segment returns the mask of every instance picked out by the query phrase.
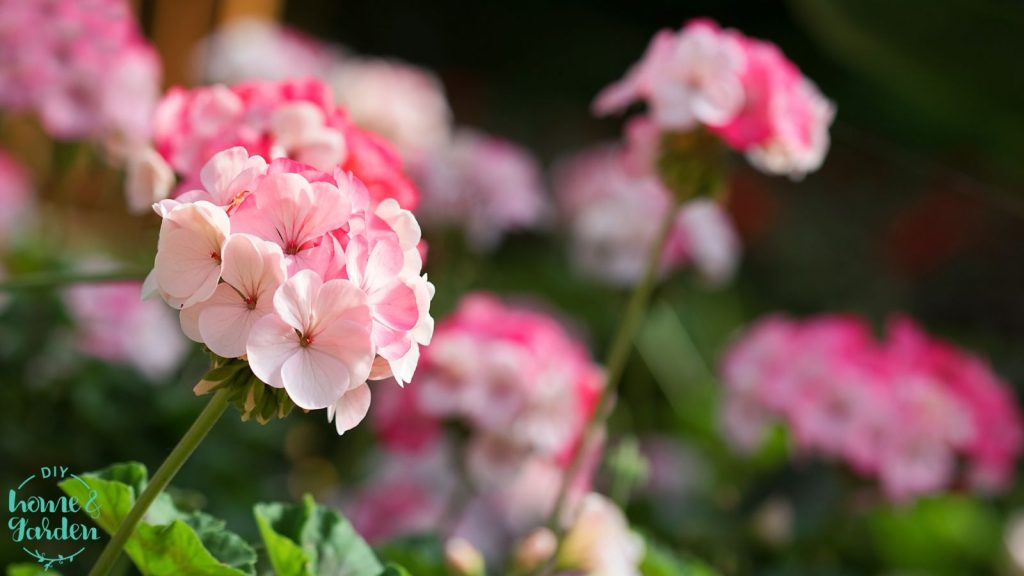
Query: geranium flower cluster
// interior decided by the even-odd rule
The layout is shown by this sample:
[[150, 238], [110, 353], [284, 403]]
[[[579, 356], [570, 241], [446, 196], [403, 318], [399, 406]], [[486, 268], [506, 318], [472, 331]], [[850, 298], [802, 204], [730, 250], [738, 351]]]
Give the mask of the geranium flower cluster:
[[829, 146], [829, 128], [835, 113], [834, 107], [783, 53], [773, 43], [748, 37], [736, 30], [724, 29], [708, 19], [697, 19], [686, 24], [680, 31], [662, 30], [655, 35], [642, 58], [623, 78], [600, 93], [594, 103], [594, 111], [602, 115], [622, 110], [635, 101], [647, 102], [650, 120], [664, 133], [689, 131], [701, 127], [715, 134], [728, 146], [746, 155], [754, 166], [767, 173], [788, 175], [797, 178], [820, 167]]
[[440, 80], [427, 70], [399, 60], [354, 55], [343, 47], [317, 40], [289, 27], [274, 23], [242, 19], [229, 24], [205, 39], [197, 55], [197, 66], [204, 81], [214, 83], [232, 83], [255, 80], [280, 80], [291, 77], [317, 77], [331, 87], [338, 103], [345, 108], [354, 123], [384, 137], [401, 152], [406, 162], [415, 164], [447, 144], [451, 132], [452, 114]]
[[[586, 275], [619, 285], [631, 285], [640, 280], [657, 234], [655, 223], [670, 206], [670, 193], [651, 170], [633, 168], [635, 153], [614, 145], [600, 145], [564, 160], [555, 170], [554, 180], [557, 199], [563, 219], [568, 223], [572, 248], [573, 263]], [[675, 219], [662, 256], [662, 274], [692, 264], [710, 283], [719, 284], [731, 279], [738, 263], [739, 240], [729, 217], [719, 205], [705, 198], [686, 203]]]
[[47, 132], [58, 139], [90, 139], [106, 144], [111, 151], [124, 156], [149, 139], [151, 114], [160, 94], [161, 68], [157, 54], [142, 36], [128, 2], [121, 0], [86, 0], [71, 2], [56, 0], [1, 0], [0, 5], [0, 107], [17, 111], [31, 111], [37, 114]]
[[269, 163], [241, 146], [216, 153], [199, 172], [200, 187], [155, 205], [163, 218], [154, 269], [147, 281], [149, 290], [158, 292], [168, 304], [179, 309], [184, 333], [223, 358], [245, 358], [256, 377], [272, 387], [284, 389], [294, 404], [308, 410], [327, 408], [340, 434], [361, 421], [371, 403], [367, 380], [392, 376], [402, 384], [411, 378], [419, 360], [419, 346], [429, 342], [434, 326], [428, 310], [434, 287], [421, 274], [420, 229], [413, 215], [390, 198], [374, 204], [365, 185], [352, 174], [337, 168], [328, 173], [283, 157]]
[[[425, 485], [459, 486], [457, 461], [464, 462], [465, 473], [471, 498], [454, 522], [453, 534], [467, 540], [491, 558], [507, 552], [509, 543], [542, 523], [554, 504], [566, 467], [579, 446], [585, 423], [595, 408], [603, 382], [602, 372], [582, 345], [569, 336], [560, 323], [544, 313], [505, 304], [494, 296], [478, 293], [464, 297], [456, 311], [439, 323], [434, 339], [424, 353], [421, 369], [407, 391], [376, 404], [373, 421], [382, 441], [403, 470], [432, 470]], [[374, 481], [369, 493], [356, 501], [363, 510], [353, 515], [355, 519], [376, 518], [371, 534], [379, 538], [394, 536], [409, 529], [399, 514], [383, 514], [365, 510], [375, 491], [386, 489], [387, 493], [418, 492], [410, 501], [416, 509], [432, 500], [413, 488], [400, 490], [396, 487], [414, 484], [423, 473], [405, 473], [392, 476], [388, 483]], [[571, 492], [578, 500], [589, 486], [589, 474], [580, 474]], [[445, 426], [463, 430], [460, 434], [445, 434]], [[441, 466], [425, 464], [439, 459], [449, 463]], [[392, 519], [393, 525], [382, 525], [382, 518]], [[429, 509], [446, 510], [446, 506], [430, 505]], [[434, 495], [444, 499], [443, 490]], [[451, 480], [437, 480], [447, 474]]]
[[1012, 481], [1016, 461], [1024, 445], [1024, 423], [1009, 388], [984, 361], [947, 343], [930, 337], [911, 321], [901, 317], [890, 322], [886, 342], [876, 342], [865, 322], [854, 317], [826, 316], [800, 321], [774, 316], [759, 321], [726, 354], [721, 372], [727, 393], [723, 416], [727, 435], [736, 446], [747, 451], [758, 447], [768, 426], [782, 423], [789, 429], [797, 452], [841, 460], [861, 475], [877, 478], [886, 494], [894, 500], [903, 500], [962, 484], [985, 491], [1003, 488]]
[[[535, 229], [544, 225], [550, 215], [540, 164], [528, 151], [506, 140], [464, 127], [453, 131], [452, 113], [440, 79], [428, 70], [399, 60], [351, 54], [346, 48], [316, 40], [284, 26], [260, 22], [244, 21], [227, 26], [207, 39], [199, 54], [199, 63], [206, 81], [229, 82], [245, 79], [278, 79], [299, 73], [318, 78], [331, 88], [335, 99], [352, 123], [386, 139], [400, 152], [407, 169], [422, 193], [422, 203], [417, 212], [424, 227], [437, 229], [452, 228], [464, 229], [470, 247], [483, 251], [492, 250], [509, 231]], [[293, 61], [301, 62], [299, 72], [293, 71]]]
[[418, 191], [404, 173], [401, 159], [387, 141], [354, 125], [348, 119], [344, 110], [334, 104], [330, 89], [318, 79], [246, 83], [228, 87], [220, 85], [192, 89], [172, 88], [162, 99], [155, 113], [154, 128], [154, 146], [159, 155], [151, 155], [148, 160], [153, 165], [139, 172], [151, 178], [140, 178], [138, 189], [129, 191], [129, 197], [158, 199], [169, 192], [166, 175], [168, 171], [160, 167], [160, 156], [182, 178], [178, 194], [200, 186], [200, 170], [214, 154], [234, 146], [244, 147], [250, 154], [269, 159], [286, 158], [306, 164], [317, 170], [331, 173], [338, 167], [353, 174], [368, 190], [373, 204], [393, 198], [402, 209], [414, 209], [418, 201]]
[[418, 212], [425, 224], [439, 228], [456, 227], [464, 229], [470, 247], [485, 251], [494, 248], [506, 234], [513, 231], [535, 229], [543, 226], [550, 214], [540, 164], [529, 152], [514, 143], [472, 129], [461, 129], [456, 131], [449, 145], [438, 150], [417, 168], [415, 176], [423, 192], [423, 204]]

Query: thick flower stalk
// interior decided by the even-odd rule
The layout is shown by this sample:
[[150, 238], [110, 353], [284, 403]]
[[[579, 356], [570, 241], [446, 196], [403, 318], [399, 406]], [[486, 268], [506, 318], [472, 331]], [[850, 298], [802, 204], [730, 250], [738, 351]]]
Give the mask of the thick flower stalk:
[[911, 321], [901, 317], [890, 322], [887, 341], [876, 342], [867, 323], [855, 317], [824, 316], [798, 321], [774, 315], [758, 322], [727, 351], [721, 370], [727, 394], [722, 417], [727, 436], [737, 449], [746, 452], [758, 449], [771, 425], [784, 425], [791, 433], [794, 451], [843, 462], [861, 476], [877, 479], [887, 497], [898, 502], [944, 490], [955, 484], [986, 492], [1006, 487], [1012, 482], [1017, 460], [1024, 448], [1024, 422], [1008, 387], [983, 360], [929, 336]]
[[[687, 202], [701, 196], [715, 196], [723, 172], [723, 147], [743, 153], [754, 166], [770, 174], [785, 174], [796, 179], [820, 167], [828, 147], [828, 131], [835, 109], [774, 44], [746, 37], [736, 30], [722, 30], [712, 21], [701, 19], [690, 22], [677, 32], [664, 30], [656, 35], [642, 58], [622, 79], [603, 90], [592, 105], [596, 114], [603, 115], [623, 110], [636, 101], [647, 103], [646, 115], [632, 119], [627, 125], [627, 162], [631, 171], [653, 173], [670, 193], [671, 200], [662, 212], [660, 227], [651, 240], [645, 269], [635, 286], [606, 361], [608, 379], [597, 407], [586, 428], [581, 447], [571, 463], [548, 525], [556, 534], [559, 550], [565, 545], [561, 515], [569, 487], [593, 443], [597, 442], [614, 402], [614, 395], [630, 354], [632, 342], [644, 316], [670, 242], [678, 211]], [[551, 570], [550, 564], [538, 570]]]
[[[413, 215], [391, 198], [374, 204], [366, 187], [353, 174], [337, 169], [329, 173], [282, 157], [269, 163], [239, 146], [215, 154], [198, 173], [201, 186], [154, 206], [163, 219], [153, 270], [146, 282], [146, 293], [158, 294], [179, 313], [183, 332], [216, 354], [215, 367], [196, 388], [197, 393], [216, 392], [199, 429], [199, 420], [163, 466], [135, 506], [143, 509], [166, 484], [231, 401], [240, 406], [245, 418], [254, 416], [261, 421], [286, 414], [293, 404], [305, 410], [324, 409], [340, 435], [363, 420], [371, 404], [368, 380], [392, 377], [401, 384], [411, 380], [419, 359], [419, 348], [430, 341], [434, 325], [428, 311], [434, 288], [421, 273], [420, 229]], [[135, 523], [125, 520], [102, 559], [112, 563]], [[110, 565], [102, 563], [93, 571], [101, 575]]]

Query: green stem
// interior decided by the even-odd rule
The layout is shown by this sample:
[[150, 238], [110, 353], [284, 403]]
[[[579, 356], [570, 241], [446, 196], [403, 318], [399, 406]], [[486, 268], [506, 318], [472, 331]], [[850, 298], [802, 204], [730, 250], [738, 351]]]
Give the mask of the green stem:
[[[626, 308], [624, 317], [610, 348], [606, 363], [606, 381], [596, 408], [587, 422], [580, 444], [563, 477], [555, 504], [546, 526], [556, 534], [560, 550], [564, 537], [564, 530], [559, 521], [566, 504], [570, 487], [583, 466], [587, 455], [602, 436], [605, 424], [613, 408], [616, 390], [631, 352], [633, 340], [643, 319], [660, 270], [665, 246], [680, 207], [680, 202], [672, 195], [671, 204], [664, 214], [642, 278], [634, 288]], [[544, 571], [549, 571], [558, 551]]]
[[191, 455], [222, 415], [228, 406], [229, 389], [225, 387], [215, 393], [207, 405], [153, 476], [104, 549], [88, 576], [106, 576], [118, 558], [127, 541], [155, 498], [164, 490], [185, 462]]
[[134, 270], [123, 270], [114, 272], [89, 273], [77, 272], [49, 272], [26, 275], [7, 279], [0, 282], [0, 292], [33, 289], [41, 289], [61, 287], [69, 284], [100, 283], [123, 281], [132, 281], [143, 280], [147, 273]]

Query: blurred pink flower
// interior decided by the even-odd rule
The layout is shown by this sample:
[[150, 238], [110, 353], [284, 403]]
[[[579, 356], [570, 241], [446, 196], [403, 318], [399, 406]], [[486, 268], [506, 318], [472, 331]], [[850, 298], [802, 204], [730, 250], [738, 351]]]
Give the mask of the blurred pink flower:
[[241, 146], [217, 152], [198, 172], [198, 187], [153, 206], [163, 218], [154, 267], [145, 288], [179, 309], [183, 332], [224, 358], [245, 358], [256, 376], [270, 386], [284, 388], [294, 403], [307, 410], [326, 408], [340, 435], [363, 420], [372, 400], [367, 380], [394, 377], [403, 383], [412, 377], [419, 362], [419, 346], [429, 343], [434, 327], [428, 311], [434, 288], [421, 274], [420, 233], [415, 217], [391, 198], [374, 205], [366, 188], [356, 177], [337, 168], [331, 174], [283, 157], [268, 163], [260, 156], [252, 156]]
[[200, 169], [218, 152], [239, 145], [250, 155], [271, 159], [285, 158], [304, 163], [319, 171], [331, 173], [336, 169], [347, 170], [360, 180], [376, 203], [392, 197], [405, 209], [413, 209], [418, 202], [419, 192], [403, 172], [402, 160], [387, 141], [358, 127], [347, 118], [344, 110], [334, 104], [330, 89], [321, 81], [312, 79], [271, 82], [250, 82], [229, 87], [218, 85], [193, 89], [173, 88], [162, 99], [156, 111], [154, 126], [154, 146], [183, 180], [179, 193], [196, 188]]
[[197, 76], [203, 83], [216, 84], [233, 84], [246, 81], [259, 80], [277, 81], [298, 77], [322, 77], [339, 55], [336, 50], [294, 29], [272, 22], [248, 18], [234, 20], [203, 39], [193, 55], [193, 68]]
[[398, 60], [357, 56], [338, 46], [319, 41], [281, 24], [244, 19], [227, 25], [205, 39], [195, 54], [195, 67], [204, 82], [230, 84], [255, 80], [279, 81], [299, 77], [315, 77], [324, 81], [332, 88], [338, 104], [345, 108], [355, 124], [385, 138], [399, 150], [407, 163], [416, 163], [447, 144], [451, 130], [451, 113], [441, 82], [429, 71]]
[[790, 427], [796, 450], [845, 462], [857, 473], [877, 478], [888, 497], [898, 501], [944, 490], [964, 479], [979, 491], [1003, 488], [1011, 481], [1016, 460], [1024, 446], [1024, 422], [1009, 389], [982, 360], [930, 337], [908, 319], [899, 318], [891, 322], [887, 341], [876, 342], [866, 324], [856, 317], [824, 316], [800, 322], [772, 316], [759, 322], [731, 347], [723, 359], [722, 374], [727, 391], [723, 419], [730, 441], [747, 452], [759, 447], [765, 427], [778, 423]]
[[89, 139], [103, 143], [119, 159], [150, 137], [150, 118], [160, 91], [161, 67], [157, 54], [142, 36], [128, 2], [121, 0], [84, 0], [76, 2], [41, 0], [30, 2], [3, 0], [0, 4], [0, 107], [18, 110], [30, 110], [39, 115], [46, 130], [57, 139]]
[[[585, 350], [555, 319], [539, 311], [508, 305], [492, 295], [477, 293], [466, 296], [454, 312], [438, 324], [433, 340], [423, 351], [422, 366], [405, 394], [398, 394], [396, 386], [380, 390], [381, 401], [376, 404], [371, 418], [387, 451], [406, 461], [434, 459], [439, 450], [450, 454], [441, 469], [451, 485], [470, 484], [459, 488], [472, 494], [456, 516], [445, 520], [444, 535], [462, 538], [493, 560], [507, 552], [508, 545], [543, 523], [552, 508], [571, 456], [578, 450], [585, 423], [596, 408], [604, 374]], [[597, 449], [585, 457], [583, 467], [569, 491], [569, 503], [576, 502], [590, 489], [591, 474], [598, 464]], [[460, 425], [468, 434], [456, 443], [443, 430], [446, 425]], [[454, 457], [465, 463], [456, 466]]]
[[594, 408], [604, 378], [584, 347], [570, 337], [558, 322], [546, 315], [523, 308], [508, 306], [493, 296], [477, 293], [464, 297], [456, 311], [438, 324], [431, 346], [425, 348], [421, 373], [412, 384], [424, 412], [446, 419], [461, 419], [481, 433], [498, 435], [512, 444], [559, 458], [574, 450], [585, 422]]
[[4, 245], [11, 241], [32, 217], [35, 210], [34, 191], [27, 172], [20, 163], [0, 148], [0, 207], [0, 245]]
[[716, 23], [704, 18], [688, 22], [678, 34], [667, 30], [659, 31], [652, 40], [641, 61], [630, 70], [624, 79], [606, 88], [595, 100], [594, 110], [601, 115], [622, 110], [635, 100], [648, 100], [652, 117], [659, 126], [667, 130], [689, 130], [700, 124], [716, 126], [725, 123], [737, 113], [743, 103], [744, 89], [741, 79], [745, 61], [742, 45], [736, 36], [720, 29]]
[[[646, 161], [637, 156], [633, 147], [625, 150], [613, 145], [603, 145], [584, 151], [561, 162], [555, 169], [555, 189], [562, 216], [568, 222], [571, 238], [573, 262], [585, 274], [614, 284], [629, 285], [640, 280], [657, 231], [653, 225], [669, 207], [669, 194], [660, 181], [645, 169], [634, 170]], [[717, 204], [704, 200], [695, 200], [686, 204], [677, 217], [666, 246], [662, 262], [662, 274], [691, 263], [711, 284], [721, 284], [730, 279], [738, 263], [739, 240], [729, 218]]]
[[648, 103], [650, 122], [664, 132], [685, 131], [705, 127], [722, 138], [727, 145], [745, 154], [754, 166], [765, 172], [798, 178], [819, 168], [829, 147], [829, 129], [836, 109], [774, 44], [746, 37], [737, 30], [723, 29], [707, 18], [689, 21], [680, 31], [661, 30], [656, 34], [642, 58], [621, 80], [604, 89], [594, 101], [594, 113], [605, 115], [623, 110], [633, 102], [642, 101]]
[[640, 565], [644, 557], [645, 547], [643, 538], [632, 531], [624, 514], [614, 503], [597, 493], [589, 493], [582, 501], [578, 515], [566, 534], [558, 559], [558, 565], [577, 570], [582, 573], [606, 576], [641, 576]]
[[774, 44], [754, 39], [742, 38], [746, 55], [746, 65], [743, 75], [745, 97], [743, 108], [726, 124], [715, 126], [713, 130], [729, 145], [745, 153], [755, 167], [766, 173], [787, 175], [793, 178], [799, 178], [821, 166], [829, 146], [829, 127], [835, 115], [835, 108], [781, 51]]
[[438, 442], [430, 446], [428, 450], [413, 453], [385, 452], [378, 454], [373, 467], [374, 472], [363, 488], [353, 493], [344, 506], [345, 515], [350, 519], [360, 535], [374, 544], [398, 537], [439, 531], [446, 520], [445, 516], [458, 485], [458, 479], [450, 448], [445, 442]]
[[452, 116], [443, 86], [438, 78], [428, 71], [410, 64], [396, 60], [347, 56], [338, 60], [327, 74], [326, 79], [335, 92], [339, 104], [347, 110], [352, 121], [361, 127], [382, 136], [395, 145], [407, 161], [413, 163], [422, 162], [426, 156], [445, 147], [451, 138]]
[[[173, 312], [158, 302], [141, 300], [139, 296], [141, 284], [137, 282], [112, 282], [100, 284], [80, 284], [65, 290], [63, 298], [74, 325], [75, 343], [82, 353], [104, 361], [130, 365], [151, 380], [159, 380], [168, 377], [180, 366], [189, 348], [177, 329]], [[84, 269], [108, 268], [106, 261], [94, 261], [83, 264]]]
[[462, 129], [456, 132], [449, 146], [436, 153], [421, 164], [417, 175], [423, 194], [422, 205], [418, 213], [426, 226], [463, 228], [472, 248], [486, 251], [494, 248], [507, 232], [539, 228], [544, 224], [549, 212], [539, 164], [526, 150], [510, 142], [468, 129]]

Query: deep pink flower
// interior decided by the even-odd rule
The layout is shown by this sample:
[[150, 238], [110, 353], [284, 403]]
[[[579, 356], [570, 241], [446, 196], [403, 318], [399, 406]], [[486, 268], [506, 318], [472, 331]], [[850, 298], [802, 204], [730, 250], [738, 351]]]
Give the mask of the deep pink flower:
[[336, 169], [349, 171], [366, 186], [373, 201], [377, 203], [392, 197], [404, 208], [413, 209], [418, 201], [418, 190], [404, 174], [401, 158], [384, 139], [360, 129], [347, 119], [344, 110], [334, 104], [330, 89], [321, 80], [303, 79], [272, 82], [250, 82], [229, 87], [218, 85], [192, 89], [172, 88], [161, 101], [156, 111], [154, 133], [155, 147], [183, 180], [180, 192], [196, 188], [200, 168], [217, 153], [233, 146], [242, 146], [249, 155], [272, 159], [291, 159], [307, 164], [322, 172], [331, 173]]
[[745, 154], [755, 167], [765, 172], [798, 178], [820, 167], [829, 146], [828, 130], [835, 113], [834, 107], [800, 71], [773, 43], [747, 37], [735, 30], [724, 30], [709, 19], [697, 19], [688, 23], [679, 31], [662, 30], [656, 34], [642, 58], [622, 79], [603, 90], [595, 100], [594, 111], [601, 115], [621, 111], [635, 101], [647, 102], [650, 122], [662, 132], [679, 132], [703, 127], [720, 136], [727, 145]]
[[729, 438], [744, 451], [757, 448], [768, 425], [785, 424], [791, 429], [797, 451], [843, 461], [860, 474], [877, 478], [886, 494], [897, 502], [948, 488], [962, 479], [978, 490], [994, 490], [1007, 486], [1024, 445], [1024, 421], [1009, 389], [983, 361], [946, 343], [933, 339], [906, 318], [892, 321], [886, 342], [876, 342], [866, 324], [855, 317], [823, 316], [800, 322], [772, 316], [758, 323], [727, 352], [721, 369], [727, 393], [723, 417]]

